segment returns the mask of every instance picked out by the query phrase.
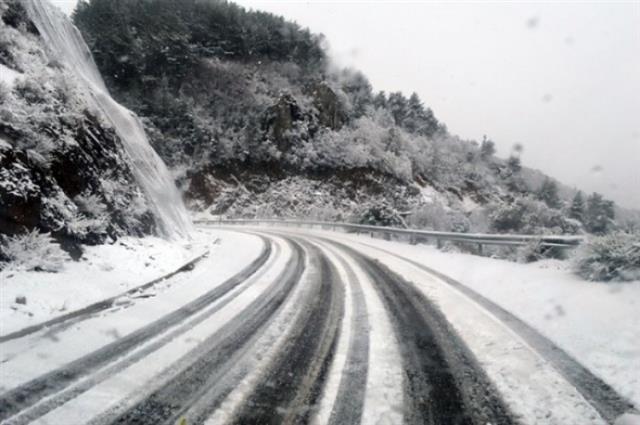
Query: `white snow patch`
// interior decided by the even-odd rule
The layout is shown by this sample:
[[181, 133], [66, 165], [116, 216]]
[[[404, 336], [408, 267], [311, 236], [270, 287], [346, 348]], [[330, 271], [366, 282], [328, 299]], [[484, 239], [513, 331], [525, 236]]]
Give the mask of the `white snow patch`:
[[615, 420], [614, 425], [640, 425], [640, 415], [627, 413], [627, 414], [622, 415]]
[[4, 139], [0, 138], [0, 149], [5, 150], [12, 149], [12, 145]]
[[23, 76], [23, 74], [8, 67], [0, 63], [0, 82], [7, 84], [11, 88], [15, 82], [15, 80]]
[[425, 203], [431, 204], [436, 203], [436, 202], [441, 200], [442, 196], [442, 195], [432, 187], [430, 186], [426, 186], [422, 188], [421, 189], [421, 194], [423, 199]]
[[464, 196], [462, 199], [462, 207], [465, 212], [471, 212], [481, 207], [480, 205], [468, 196]]
[[[80, 261], [68, 261], [61, 272], [54, 273], [18, 271], [9, 266], [0, 272], [0, 282], [2, 282], [2, 295], [0, 299], [0, 335], [4, 335], [84, 307], [101, 300], [111, 297], [164, 275], [173, 271], [205, 251], [203, 235], [199, 234], [190, 244], [181, 244], [154, 237], [139, 238], [125, 237], [110, 245], [87, 247]], [[16, 298], [26, 296], [26, 304], [16, 303]]]
[[[210, 243], [221, 236], [221, 242], [194, 270], [179, 274], [144, 293], [151, 296], [147, 298], [127, 297], [108, 310], [71, 326], [49, 330], [44, 330], [25, 337], [2, 343], [0, 349], [0, 388], [7, 390], [15, 387], [85, 355], [117, 339], [124, 337], [190, 302], [219, 285], [244, 268], [260, 254], [263, 245], [259, 238], [250, 235], [220, 231], [202, 231], [207, 234]], [[92, 286], [92, 280], [78, 283], [77, 288]], [[242, 257], [236, 254], [242, 252]]]

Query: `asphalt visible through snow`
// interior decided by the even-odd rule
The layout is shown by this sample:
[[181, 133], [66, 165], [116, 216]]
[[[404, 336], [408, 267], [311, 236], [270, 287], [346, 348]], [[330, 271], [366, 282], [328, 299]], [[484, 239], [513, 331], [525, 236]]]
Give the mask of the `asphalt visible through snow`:
[[[605, 424], [634, 409], [626, 400], [555, 345], [514, 316], [455, 281], [390, 252], [387, 261], [374, 260], [371, 251], [377, 249], [311, 233], [281, 229], [237, 229], [254, 235], [264, 248], [244, 269], [191, 301], [132, 332], [32, 379], [4, 390], [0, 397], [0, 423], [5, 424], [313, 424], [567, 424]], [[91, 321], [78, 319], [74, 327], [91, 326]], [[123, 320], [116, 312], [104, 320]], [[139, 299], [137, 307], [144, 310], [146, 299]], [[10, 361], [0, 367], [12, 367]]]

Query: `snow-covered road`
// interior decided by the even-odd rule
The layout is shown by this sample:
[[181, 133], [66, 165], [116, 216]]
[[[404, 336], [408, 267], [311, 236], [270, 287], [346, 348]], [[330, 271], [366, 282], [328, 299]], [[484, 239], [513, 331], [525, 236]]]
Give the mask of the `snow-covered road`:
[[442, 275], [406, 255], [331, 232], [270, 228], [240, 228], [216, 233], [236, 241], [233, 251], [217, 253], [154, 297], [134, 299], [126, 308], [114, 308], [98, 315], [89, 315], [69, 324], [0, 343], [0, 422], [8, 424], [199, 424], [295, 424], [300, 423], [329, 424], [607, 424], [634, 409], [624, 397], [531, 326], [472, 289]]

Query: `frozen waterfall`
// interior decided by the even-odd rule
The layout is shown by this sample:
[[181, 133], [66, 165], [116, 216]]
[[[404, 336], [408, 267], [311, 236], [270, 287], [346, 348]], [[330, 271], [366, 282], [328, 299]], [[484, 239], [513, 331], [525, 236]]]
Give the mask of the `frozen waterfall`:
[[125, 151], [129, 158], [136, 180], [145, 193], [158, 223], [160, 233], [167, 238], [181, 238], [188, 237], [193, 227], [180, 195], [166, 166], [150, 145], [141, 122], [137, 116], [114, 100], [109, 93], [87, 45], [78, 30], [68, 17], [46, 0], [22, 0], [30, 16], [36, 26], [49, 50], [77, 76], [81, 83], [87, 86], [92, 101], [97, 109], [102, 111], [107, 119], [113, 126], [123, 143]]

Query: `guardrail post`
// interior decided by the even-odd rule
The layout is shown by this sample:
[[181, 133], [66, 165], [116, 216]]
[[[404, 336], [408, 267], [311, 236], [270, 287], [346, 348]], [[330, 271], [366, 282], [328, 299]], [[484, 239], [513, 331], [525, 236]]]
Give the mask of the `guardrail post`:
[[442, 248], [442, 240], [440, 238], [436, 238], [436, 240], [437, 248], [440, 249]]
[[479, 255], [483, 256], [483, 245], [484, 244], [480, 243], [478, 245], [478, 251]]

